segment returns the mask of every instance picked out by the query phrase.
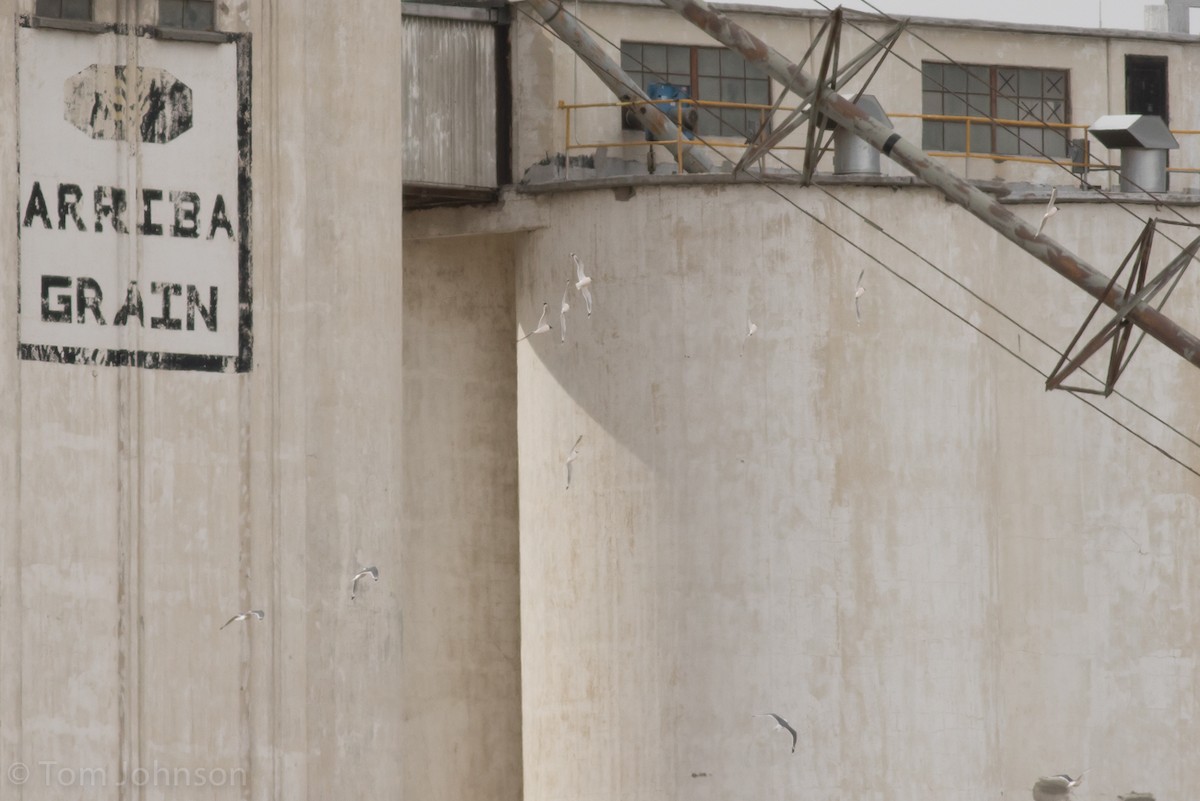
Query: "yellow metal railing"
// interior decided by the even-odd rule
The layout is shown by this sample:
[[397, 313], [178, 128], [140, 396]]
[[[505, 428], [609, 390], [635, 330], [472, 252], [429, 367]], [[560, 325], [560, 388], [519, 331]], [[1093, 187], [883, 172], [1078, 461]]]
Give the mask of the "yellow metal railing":
[[[667, 146], [681, 144], [707, 146], [719, 149], [726, 148], [739, 150], [745, 148], [745, 141], [719, 141], [731, 137], [702, 138], [697, 135], [692, 140], [683, 135], [684, 104], [705, 108], [720, 109], [724, 108], [754, 110], [759, 112], [760, 124], [773, 106], [766, 105], [718, 101], [702, 101], [686, 98], [650, 101], [608, 102], [600, 103], [570, 104], [560, 100], [557, 108], [565, 112], [565, 152], [575, 149], [592, 149], [602, 147], [625, 148], [655, 144]], [[607, 142], [571, 142], [572, 112], [581, 109], [606, 108], [622, 108], [646, 105], [660, 106], [675, 103], [675, 123], [679, 133], [675, 139]], [[678, 171], [683, 172], [683, 148], [676, 147]], [[802, 146], [777, 146], [772, 150], [804, 150]], [[784, 107], [782, 111], [791, 111], [792, 109]]]
[[[689, 139], [683, 136], [684, 104], [713, 109], [732, 108], [758, 111], [760, 124], [774, 107], [770, 105], [698, 100], [684, 98], [649, 101], [649, 105], [675, 104], [675, 122], [679, 133], [675, 139], [646, 141], [588, 142], [571, 142], [572, 113], [582, 109], [631, 107], [645, 105], [646, 101], [569, 104], [560, 99], [558, 108], [565, 113], [565, 151], [606, 147], [618, 148], [639, 147], [648, 144], [675, 145], [679, 172], [683, 171], [683, 150], [678, 144], [700, 145], [720, 149], [744, 150], [746, 140], [730, 141], [730, 137], [701, 138]], [[971, 125], [979, 125], [1064, 131], [1069, 140], [1072, 131], [1079, 131], [1087, 144], [1088, 124], [1053, 123], [948, 115], [901, 113], [889, 113], [890, 118], [965, 123], [964, 151], [930, 150], [929, 155], [942, 158], [985, 159], [996, 161], [1035, 164], [1050, 164], [1099, 171], [1116, 169], [1112, 166], [1090, 162], [1085, 144], [1084, 160], [1080, 162], [1043, 156], [1034, 156], [971, 151]], [[1177, 136], [1200, 136], [1200, 130], [1172, 129], [1171, 133]], [[776, 145], [772, 150], [804, 151], [804, 145]], [[1172, 167], [1168, 171], [1179, 173], [1200, 173], [1200, 168]], [[780, 107], [777, 111], [790, 112], [795, 107]]]
[[922, 121], [965, 123], [965, 142], [963, 151], [929, 150], [929, 155], [942, 158], [986, 159], [998, 161], [1037, 164], [1058, 164], [1066, 166], [1083, 168], [1089, 166], [1086, 157], [1082, 163], [1044, 156], [1024, 156], [1013, 154], [998, 154], [990, 152], [971, 152], [971, 124], [1012, 128], [1033, 128], [1064, 131], [1068, 140], [1072, 130], [1082, 130], [1082, 138], [1086, 141], [1089, 126], [1085, 125], [1065, 123], [1050, 123], [949, 115], [894, 113], [888, 117], [900, 119], [918, 119]]

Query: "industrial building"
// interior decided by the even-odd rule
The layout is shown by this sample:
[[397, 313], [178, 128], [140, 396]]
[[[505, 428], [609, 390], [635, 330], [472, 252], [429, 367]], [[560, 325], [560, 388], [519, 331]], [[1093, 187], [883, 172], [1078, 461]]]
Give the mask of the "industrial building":
[[[399, 130], [401, 107], [396, 87], [402, 26], [400, 5], [372, 0], [350, 15], [335, 3], [116, 0], [5, 0], [0, 6], [2, 194], [11, 209], [0, 225], [4, 262], [0, 301], [5, 310], [0, 366], [0, 796], [6, 799], [111, 798], [334, 798], [353, 786], [360, 798], [396, 798], [406, 737], [402, 694], [419, 686], [400, 679], [403, 594], [417, 589], [404, 575], [402, 442], [400, 155], [388, 132]], [[351, 576], [371, 564], [381, 575], [351, 600]], [[222, 625], [249, 609], [265, 616]]]
[[[512, 375], [516, 436], [512, 453], [472, 445], [478, 435], [512, 426], [513, 406], [486, 393], [465, 393], [443, 412], [473, 422], [424, 432], [458, 459], [473, 451], [472, 486], [481, 498], [516, 485], [518, 507], [489, 531], [485, 552], [519, 531], [521, 796], [529, 801], [840, 796], [905, 799], [951, 794], [1028, 798], [1038, 777], [1088, 772], [1078, 795], [1186, 797], [1200, 789], [1192, 709], [1197, 683], [1192, 537], [1199, 521], [1195, 412], [1200, 383], [1194, 363], [1148, 337], [1107, 396], [1046, 389], [1047, 378], [1096, 305], [1095, 298], [885, 156], [876, 173], [840, 169], [833, 149], [804, 178], [807, 125], [746, 160], [746, 146], [777, 131], [801, 99], [666, 4], [633, 0], [561, 4], [532, 1], [508, 5], [509, 79], [488, 116], [437, 87], [453, 73], [426, 69], [445, 41], [421, 34], [462, 11], [412, 5], [406, 18], [409, 130], [426, 125], [446, 134], [409, 141], [404, 181], [420, 184], [404, 220], [406, 298], [428, 293], [420, 339], [441, 339], [436, 385], [446, 400], [455, 353], [505, 351], [481, 376]], [[1191, 249], [1196, 215], [1199, 113], [1188, 87], [1198, 53], [1193, 35], [916, 19], [838, 92], [873, 96], [898, 135], [1020, 219], [1019, 238], [1055, 241], [1108, 280], [1155, 217], [1159, 220], [1146, 281]], [[642, 89], [666, 82], [700, 106], [690, 127], [686, 105], [659, 104], [714, 169], [689, 169], [670, 144], [651, 147], [593, 64], [613, 63]], [[816, 77], [826, 53], [828, 13], [724, 5], [733, 21]], [[453, 177], [462, 160], [434, 156], [491, 133], [494, 120], [511, 119], [510, 183], [493, 182], [494, 200], [452, 194], [490, 188]], [[840, 23], [840, 67], [895, 30], [899, 20], [847, 12]], [[1161, 121], [1166, 137], [1130, 147], [1104, 132], [1114, 117]], [[1199, 295], [1186, 271], [1161, 312], [1194, 332]], [[1062, 384], [1103, 391], [1110, 350], [1107, 346]], [[794, 754], [787, 735], [756, 714], [779, 713], [798, 731]], [[594, 308], [585, 311], [572, 252], [584, 263]], [[1102, 305], [1072, 355], [1115, 313]], [[485, 793], [464, 777], [444, 797]], [[447, 733], [441, 751], [467, 741], [465, 729]], [[481, 559], [473, 576], [482, 584], [495, 575]]]
[[[642, 0], [455, 4], [273, 0], [4, 0], [0, 56], [4, 196], [15, 200], [0, 235], [7, 258], [0, 298], [9, 310], [0, 357], [0, 798], [493, 799], [715, 799], [832, 794], [903, 800], [950, 792], [1027, 798], [1038, 777], [1087, 772], [1080, 795], [1185, 798], [1200, 789], [1195, 733], [1198, 491], [1195, 271], [1200, 113], [1187, 87], [1198, 53], [1173, 4], [1147, 13], [1163, 31], [1089, 30], [866, 15], [724, 5], [731, 19], [843, 95], [806, 101], [664, 4]], [[842, 116], [852, 100], [892, 130], [891, 156], [915, 146], [1012, 224], [1002, 233], [855, 137]], [[600, 53], [620, 71], [659, 102], [621, 101], [593, 69]], [[1080, 371], [1059, 371], [1115, 313], [1116, 370], [1107, 339]], [[1115, 312], [1094, 297], [1145, 285], [1158, 294]], [[651, 146], [642, 127], [683, 132]], [[795, 107], [809, 117], [773, 143]], [[1095, 284], [1124, 266], [1115, 291]]]

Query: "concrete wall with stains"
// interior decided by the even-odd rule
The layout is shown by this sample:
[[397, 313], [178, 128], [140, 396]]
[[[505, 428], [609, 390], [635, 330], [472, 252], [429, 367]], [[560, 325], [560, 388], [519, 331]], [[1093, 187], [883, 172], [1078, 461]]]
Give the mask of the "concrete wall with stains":
[[[1195, 633], [1200, 479], [1107, 418], [1108, 414], [1196, 469], [1195, 427], [1200, 372], [1152, 341], [1140, 348], [1114, 396], [1091, 407], [1066, 393], [1044, 391], [1042, 375], [1062, 349], [1091, 307], [1091, 299], [929, 189], [785, 188], [786, 197], [882, 259], [888, 270], [766, 190], [751, 186], [656, 186], [646, 181], [629, 198], [608, 188], [506, 197], [503, 207], [409, 213], [404, 236], [417, 241], [479, 232], [514, 252], [517, 337], [532, 331], [546, 302], [554, 330], [517, 345], [524, 797], [529, 801], [805, 797], [924, 798], [970, 792], [988, 798], [1027, 798], [1037, 776], [1088, 769], [1088, 797], [1113, 799], [1134, 789], [1176, 799], [1200, 793], [1195, 706], [1200, 650]], [[1062, 203], [1050, 233], [1110, 273], [1141, 228], [1131, 215], [1103, 202]], [[557, 304], [573, 275], [572, 250], [588, 265], [596, 307], [590, 319], [572, 290], [566, 344], [559, 343]], [[857, 208], [1025, 328], [1018, 328], [834, 201]], [[1165, 308], [1179, 322], [1196, 319], [1200, 297], [1191, 274]], [[782, 713], [800, 733], [794, 756], [787, 736], [753, 713]], [[583, 440], [570, 489], [564, 489], [564, 460], [579, 435]], [[864, 269], [861, 322], [853, 310], [856, 279]], [[1035, 220], [1045, 200], [1012, 207]], [[1153, 264], [1164, 265], [1172, 246], [1160, 240]], [[1132, 405], [1134, 401], [1179, 430], [1175, 434]]]
[[[402, 615], [407, 585], [425, 566], [407, 563], [402, 545], [402, 372], [401, 149], [391, 136], [399, 127], [400, 6], [390, 0], [370, 0], [349, 13], [335, 3], [268, 0], [218, 3], [219, 29], [250, 34], [253, 51], [253, 365], [245, 374], [220, 374], [20, 361], [17, 357], [17, 219], [0, 215], [0, 243], [8, 268], [0, 272], [0, 449], [0, 764], [30, 769], [18, 791], [19, 771], [0, 776], [0, 797], [37, 800], [99, 792], [107, 798], [262, 798], [405, 797]], [[0, 116], [17, 120], [16, 14], [32, 12], [33, 0], [4, 0], [0, 10]], [[155, 3], [111, 0], [96, 3], [101, 22], [153, 24]], [[17, 197], [16, 132], [0, 125], [3, 196]], [[380, 566], [381, 579], [350, 601], [350, 575], [366, 563]], [[266, 610], [266, 620], [220, 627], [233, 613], [250, 608]]]
[[[1200, 130], [1200, 106], [1189, 89], [1187, 75], [1200, 66], [1189, 36], [1179, 35], [922, 19], [915, 19], [868, 87], [890, 114], [920, 114], [922, 107], [920, 65], [923, 60], [1065, 69], [1070, 73], [1070, 122], [1086, 126], [1104, 114], [1125, 114], [1125, 55], [1142, 55], [1167, 57], [1171, 126], [1178, 129]], [[558, 103], [609, 103], [615, 99], [573, 51], [540, 26], [537, 13], [519, 3], [514, 5], [514, 74], [515, 132], [514, 172], [518, 177], [547, 153], [562, 152], [566, 143], [565, 114], [556, 108]], [[705, 33], [672, 11], [651, 0], [608, 0], [567, 5], [589, 27], [598, 43], [618, 61], [621, 40], [709, 46], [716, 44]], [[801, 59], [825, 21], [815, 12], [739, 6], [730, 12], [734, 20], [795, 62]], [[644, 159], [643, 133], [620, 130], [618, 112], [610, 108], [576, 110], [572, 118], [571, 143], [626, 142], [625, 158]], [[947, 166], [968, 179], [1043, 182], [1061, 180], [1060, 171], [1050, 166], [976, 159], [947, 158]], [[892, 26], [854, 17], [845, 26], [841, 52], [842, 64], [868, 47], [870, 37], [881, 38]], [[1172, 166], [1200, 167], [1200, 136], [1181, 137], [1181, 149], [1172, 155]], [[920, 120], [893, 118], [900, 134], [920, 143]], [[1120, 152], [1107, 150], [1092, 140], [1093, 156], [1118, 165]], [[1200, 188], [1195, 175], [1173, 175], [1172, 188]], [[735, 159], [742, 140], [716, 139], [732, 146], [723, 151]], [[803, 147], [804, 128], [783, 143]], [[781, 150], [780, 156], [798, 165], [803, 156]], [[1093, 173], [1092, 182], [1108, 186], [1110, 175]], [[871, 71], [866, 69], [849, 86], [855, 91]], [[904, 174], [884, 160], [884, 173]], [[595, 147], [573, 151], [573, 155], [590, 154]], [[772, 86], [772, 99], [780, 97], [778, 84]]]
[[486, 799], [518, 801], [522, 798], [517, 484], [517, 403], [514, 343], [514, 244], [511, 237], [479, 236], [405, 243], [404, 382], [404, 452], [412, 457], [405, 467], [403, 559], [413, 567], [402, 594], [405, 613], [403, 774], [405, 797], [424, 799]]

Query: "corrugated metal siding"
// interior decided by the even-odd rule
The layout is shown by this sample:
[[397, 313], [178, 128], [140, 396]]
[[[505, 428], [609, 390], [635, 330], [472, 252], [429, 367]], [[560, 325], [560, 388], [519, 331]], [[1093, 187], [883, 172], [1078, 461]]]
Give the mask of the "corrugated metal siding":
[[407, 16], [403, 21], [404, 31], [402, 74], [405, 88], [403, 115], [403, 176], [406, 181], [489, 188], [496, 188], [496, 109], [495, 28], [490, 24]]

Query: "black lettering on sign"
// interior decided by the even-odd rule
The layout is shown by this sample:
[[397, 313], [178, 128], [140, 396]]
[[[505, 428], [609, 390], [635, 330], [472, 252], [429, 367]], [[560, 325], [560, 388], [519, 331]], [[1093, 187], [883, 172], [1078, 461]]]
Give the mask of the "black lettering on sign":
[[[13, 275], [20, 314], [10, 327], [21, 359], [46, 362], [237, 374], [253, 370], [254, 218], [253, 153], [251, 45], [249, 34], [222, 34], [221, 57], [198, 73], [189, 67], [188, 80], [201, 79], [204, 90], [192, 97], [193, 90], [164, 69], [111, 63], [125, 58], [124, 48], [103, 47], [68, 64], [33, 61], [36, 79], [47, 78], [42, 108], [62, 135], [79, 140], [54, 157], [58, 139], [24, 154], [12, 198], [19, 235], [12, 241], [23, 275]], [[187, 153], [165, 143], [205, 132], [191, 130], [202, 117], [224, 132], [205, 147], [206, 164], [186, 163]], [[104, 149], [99, 162], [71, 157], [79, 147]], [[212, 84], [230, 89], [210, 97]]]
[[186, 318], [188, 331], [194, 330], [194, 316], [198, 312], [208, 330], [215, 332], [217, 329], [218, 287], [210, 287], [209, 294], [209, 303], [207, 307], [201, 304], [199, 291], [197, 287], [188, 284], [187, 291], [187, 307]]
[[126, 193], [124, 189], [116, 187], [101, 187], [96, 188], [94, 194], [95, 232], [99, 233], [103, 231], [102, 219], [106, 216], [110, 217], [112, 230], [121, 233], [128, 233], [124, 220], [124, 216], [126, 208]]
[[[73, 223], [74, 230], [102, 233], [107, 229], [120, 234], [129, 234], [127, 190], [116, 186], [96, 186], [91, 192], [94, 221], [85, 221], [81, 215], [81, 203], [85, 193], [77, 183], [59, 183], [57, 187], [57, 230], [68, 230], [68, 220]], [[138, 191], [141, 207], [140, 221], [136, 227], [138, 232], [147, 236], [163, 236], [167, 226], [155, 220], [155, 204], [166, 199], [173, 205], [173, 219], [168, 231], [171, 237], [201, 239], [201, 219], [203, 203], [199, 192], [145, 188]], [[54, 229], [41, 183], [36, 181], [32, 184], [22, 219], [23, 227], [30, 227], [39, 219], [46, 229]], [[218, 230], [223, 230], [230, 240], [237, 240], [224, 196], [218, 193], [213, 200], [207, 240], [214, 239]]]
[[58, 230], [65, 230], [67, 215], [71, 217], [79, 231], [88, 230], [77, 212], [77, 207], [84, 194], [78, 185], [72, 184], [58, 184]]
[[126, 325], [130, 316], [136, 316], [139, 324], [144, 326], [142, 298], [136, 281], [131, 281], [128, 286], [126, 299], [124, 304], [114, 317], [113, 325]]
[[157, 236], [162, 234], [162, 226], [152, 222], [152, 202], [157, 200], [161, 202], [162, 196], [162, 191], [154, 189], [143, 189], [141, 192], [143, 213], [142, 220], [138, 227], [140, 233], [144, 235], [150, 235]]
[[198, 216], [200, 209], [200, 198], [197, 193], [185, 191], [172, 191], [169, 196], [174, 208], [174, 224], [172, 228], [172, 235], [176, 237], [199, 238]]
[[230, 222], [227, 215], [226, 205], [222, 195], [218, 194], [215, 200], [210, 225], [210, 232], [207, 238], [212, 241], [218, 228], [223, 228], [230, 239], [234, 239], [234, 233]]
[[34, 182], [26, 208], [23, 220], [23, 227], [30, 227], [35, 216], [41, 219], [46, 229], [51, 229], [52, 225], [49, 217], [47, 205], [40, 186], [40, 182]]
[[[65, 276], [43, 275], [41, 282], [41, 318], [43, 322], [63, 322], [70, 323], [72, 314], [72, 300], [69, 290], [71, 286], [71, 279]], [[52, 290], [64, 290], [68, 292], [60, 292], [53, 298], [57, 305], [52, 309], [50, 294]]]
[[181, 330], [182, 320], [171, 317], [171, 295], [182, 295], [183, 289], [182, 285], [173, 283], [165, 283], [151, 282], [151, 292], [157, 293], [161, 292], [162, 298], [162, 317], [151, 317], [151, 329]]
[[85, 312], [90, 310], [98, 324], [105, 325], [105, 321], [100, 305], [104, 296], [98, 282], [88, 277], [77, 278], [76, 291], [76, 322], [83, 324], [86, 320]]

